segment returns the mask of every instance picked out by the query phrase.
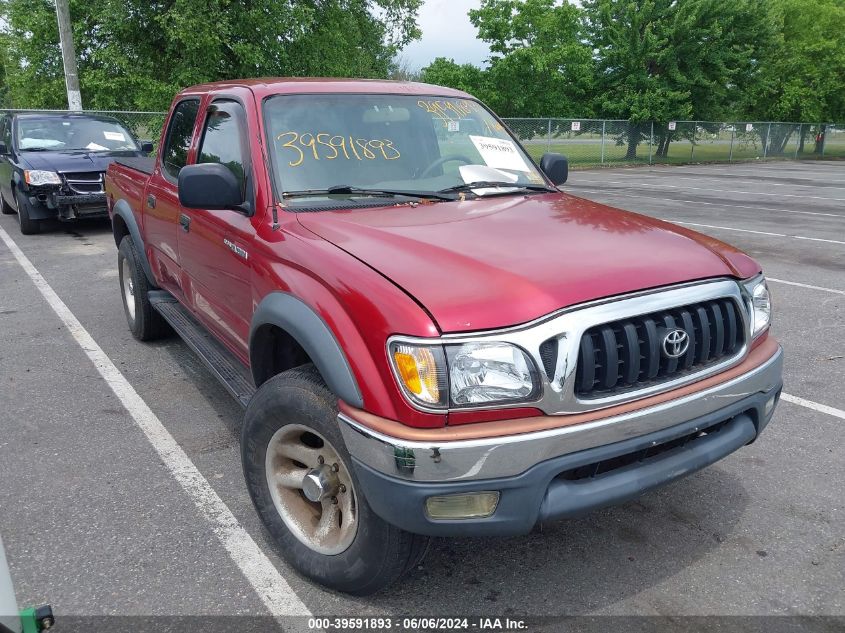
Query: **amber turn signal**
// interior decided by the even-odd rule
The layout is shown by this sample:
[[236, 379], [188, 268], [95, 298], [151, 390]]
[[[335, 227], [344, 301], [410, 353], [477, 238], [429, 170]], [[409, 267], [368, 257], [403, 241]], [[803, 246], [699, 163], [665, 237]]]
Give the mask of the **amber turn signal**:
[[441, 397], [440, 384], [441, 380], [436, 358], [431, 348], [406, 345], [397, 345], [393, 352], [393, 359], [399, 378], [407, 392], [417, 399], [424, 403], [437, 405], [440, 401]]

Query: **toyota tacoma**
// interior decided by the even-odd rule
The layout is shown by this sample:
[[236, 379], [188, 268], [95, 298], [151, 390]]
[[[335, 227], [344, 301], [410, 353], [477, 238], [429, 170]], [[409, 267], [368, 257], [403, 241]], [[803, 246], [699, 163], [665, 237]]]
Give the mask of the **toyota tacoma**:
[[118, 256], [119, 284], [129, 328], [144, 342], [175, 330], [245, 408], [241, 442], [245, 481], [257, 512], [285, 558], [300, 572], [331, 588], [363, 596], [384, 587], [420, 562], [430, 536], [519, 535], [538, 525], [620, 503], [714, 463], [755, 440], [771, 419], [781, 391], [782, 349], [770, 333], [771, 299], [759, 264], [737, 249], [677, 225], [608, 207], [562, 192], [569, 168], [563, 155], [544, 154], [538, 164], [493, 112], [465, 92], [425, 84], [358, 80], [282, 79], [233, 81], [192, 87], [175, 96], [155, 158], [117, 159], [108, 169], [105, 186]]

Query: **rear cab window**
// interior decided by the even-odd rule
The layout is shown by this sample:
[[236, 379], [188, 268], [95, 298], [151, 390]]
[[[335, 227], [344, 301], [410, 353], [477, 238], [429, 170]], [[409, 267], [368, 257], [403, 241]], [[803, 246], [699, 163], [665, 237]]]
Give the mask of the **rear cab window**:
[[179, 172], [187, 163], [191, 142], [200, 104], [200, 100], [196, 98], [190, 98], [182, 101], [175, 107], [169, 124], [166, 138], [161, 153], [161, 161], [163, 171], [169, 180], [176, 181]]

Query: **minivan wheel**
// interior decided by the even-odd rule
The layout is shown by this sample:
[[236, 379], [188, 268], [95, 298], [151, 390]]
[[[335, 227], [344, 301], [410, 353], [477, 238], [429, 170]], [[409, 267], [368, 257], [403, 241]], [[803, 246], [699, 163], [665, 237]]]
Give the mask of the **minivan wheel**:
[[2, 194], [0, 194], [0, 212], [5, 215], [12, 215], [16, 213], [14, 208], [6, 202], [5, 198], [2, 197]]
[[370, 595], [392, 583], [419, 561], [425, 553], [428, 537], [410, 534], [384, 521], [372, 511], [359, 484], [337, 423], [337, 399], [326, 386], [315, 367], [309, 364], [280, 373], [262, 384], [247, 406], [241, 441], [243, 467], [248, 488], [255, 507], [286, 561], [302, 574], [330, 588], [356, 595]]
[[118, 267], [121, 296], [129, 328], [135, 338], [142, 341], [147, 341], [160, 338], [170, 332], [170, 328], [164, 319], [153, 307], [149, 300], [148, 296], [150, 285], [141, 267], [140, 261], [133, 241], [130, 235], [125, 235], [121, 241], [118, 250]]
[[27, 235], [38, 234], [41, 229], [41, 221], [31, 218], [30, 207], [30, 203], [25, 195], [23, 195], [20, 191], [16, 191], [15, 196], [16, 196], [18, 219], [21, 233]]

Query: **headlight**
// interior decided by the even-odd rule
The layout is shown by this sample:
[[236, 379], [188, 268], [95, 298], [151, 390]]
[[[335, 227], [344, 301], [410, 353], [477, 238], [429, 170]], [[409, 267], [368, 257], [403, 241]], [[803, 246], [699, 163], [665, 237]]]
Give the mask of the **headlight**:
[[468, 406], [513, 401], [523, 401], [532, 397], [537, 389], [537, 378], [533, 363], [522, 350], [509, 343], [469, 343], [457, 346], [447, 346], [446, 350], [449, 369], [450, 397], [452, 403], [457, 406]]
[[44, 185], [61, 185], [61, 179], [56, 172], [39, 170], [24, 170], [24, 176], [25, 182], [29, 185], [37, 186]]
[[762, 275], [745, 283], [745, 287], [748, 295], [749, 307], [749, 320], [751, 324], [752, 333], [752, 337], [755, 337], [763, 332], [771, 324], [772, 312], [771, 300], [765, 279]]
[[427, 407], [440, 408], [458, 408], [534, 400], [539, 394], [540, 384], [535, 364], [523, 350], [509, 343], [489, 342], [423, 345], [395, 342], [390, 345], [389, 356], [402, 389], [412, 401]]

